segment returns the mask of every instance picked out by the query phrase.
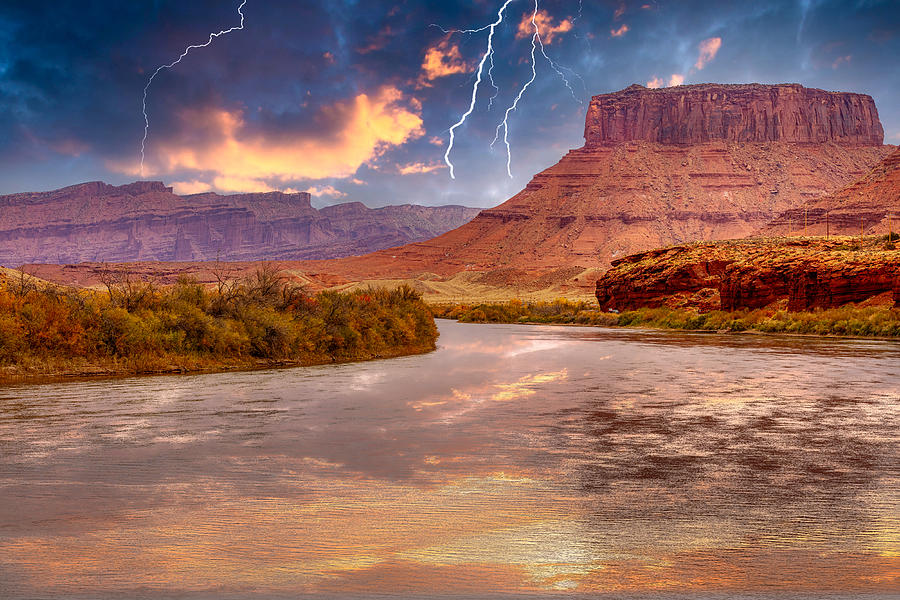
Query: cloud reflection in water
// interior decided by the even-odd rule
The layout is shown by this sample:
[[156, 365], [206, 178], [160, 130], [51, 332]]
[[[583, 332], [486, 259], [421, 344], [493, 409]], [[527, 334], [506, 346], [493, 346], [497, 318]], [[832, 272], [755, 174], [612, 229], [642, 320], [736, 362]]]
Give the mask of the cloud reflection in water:
[[895, 590], [900, 558], [898, 427], [900, 423], [900, 350], [895, 344], [714, 336], [541, 327], [467, 325], [443, 322], [439, 352], [389, 361], [265, 372], [136, 379], [9, 388], [0, 400], [0, 570], [9, 574], [5, 597], [86, 591], [113, 596], [139, 588], [164, 592], [217, 590], [263, 596], [281, 592], [328, 593], [507, 592], [701, 590]]

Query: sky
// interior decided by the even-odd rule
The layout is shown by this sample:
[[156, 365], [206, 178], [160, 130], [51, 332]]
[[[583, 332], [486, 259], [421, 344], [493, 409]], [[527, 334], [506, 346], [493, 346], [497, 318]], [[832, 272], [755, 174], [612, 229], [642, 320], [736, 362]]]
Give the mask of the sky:
[[[591, 96], [615, 91], [636, 83], [652, 87], [698, 83], [796, 83], [828, 90], [866, 93], [874, 96], [885, 131], [885, 143], [900, 144], [900, 0], [823, 1], [547, 0], [534, 0], [409, 1], [385, 0], [245, 0], [137, 0], [4, 0], [0, 5], [0, 194], [48, 190], [96, 179], [119, 185], [140, 179], [161, 180], [183, 194], [204, 192], [311, 191], [316, 206], [359, 200], [372, 207], [394, 204], [496, 206], [521, 190], [534, 174], [556, 163], [569, 150], [583, 145], [584, 114]], [[445, 158], [452, 128], [468, 112], [466, 120], [453, 129], [452, 174]], [[141, 173], [141, 148], [145, 130], [143, 103], [145, 86], [148, 127]], [[490, 40], [494, 53], [483, 62], [491, 29], [481, 29], [499, 21]], [[189, 46], [204, 44], [167, 69]]]

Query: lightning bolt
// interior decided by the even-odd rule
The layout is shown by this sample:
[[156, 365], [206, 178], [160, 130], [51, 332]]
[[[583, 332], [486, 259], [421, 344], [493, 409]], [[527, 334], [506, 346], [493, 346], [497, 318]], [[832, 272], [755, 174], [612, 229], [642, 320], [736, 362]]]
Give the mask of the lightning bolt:
[[449, 142], [444, 157], [445, 163], [448, 165], [451, 179], [455, 179], [454, 165], [450, 159], [450, 155], [454, 144], [455, 136], [455, 130], [463, 124], [473, 111], [477, 100], [477, 93], [481, 82], [485, 64], [490, 56], [492, 66], [489, 70], [489, 78], [493, 86], [497, 88], [493, 81], [492, 73], [493, 67], [493, 39], [496, 29], [503, 21], [503, 14], [506, 8], [514, 0], [506, 0], [497, 13], [497, 20], [490, 24], [479, 29], [467, 30], [460, 30], [459, 33], [476, 33], [488, 30], [487, 47], [478, 64], [476, 80], [473, 86], [469, 108], [449, 130]]
[[539, 10], [539, 0], [535, 0], [531, 23], [534, 32], [531, 39], [532, 46], [531, 51], [531, 58], [532, 76], [519, 91], [513, 102], [507, 109], [501, 122], [496, 128], [495, 137], [491, 144], [492, 148], [499, 139], [501, 128], [503, 132], [503, 139], [507, 154], [507, 172], [509, 177], [513, 178], [511, 171], [511, 147], [508, 139], [509, 127], [508, 119], [511, 113], [517, 110], [519, 102], [527, 89], [535, 80], [537, 75], [536, 68], [536, 53], [539, 47], [542, 56], [560, 77], [573, 97], [580, 104], [584, 104], [576, 95], [570, 83], [560, 68], [548, 55], [541, 37], [539, 28], [536, 21]]
[[561, 69], [564, 69], [570, 72], [581, 81], [582, 87], [586, 88], [583, 79], [574, 70], [559, 65], [548, 56], [539, 34], [538, 35], [538, 42], [540, 47], [541, 53], [546, 60], [563, 81], [564, 84], [570, 92], [574, 100], [580, 104], [583, 104], [582, 100], [577, 97], [573, 88]]
[[244, 15], [242, 11], [247, 1], [243, 0], [236, 10], [240, 18], [240, 25], [232, 27], [228, 29], [209, 34], [209, 38], [205, 43], [188, 46], [178, 58], [171, 63], [162, 65], [157, 68], [149, 78], [143, 90], [142, 109], [144, 120], [144, 131], [141, 143], [141, 159], [140, 166], [141, 178], [144, 174], [145, 148], [149, 132], [149, 120], [147, 110], [147, 98], [149, 89], [156, 76], [163, 70], [170, 69], [181, 62], [181, 60], [187, 56], [191, 50], [208, 46], [217, 38], [237, 30], [242, 30], [244, 27]]
[[[493, 40], [496, 29], [504, 20], [504, 11], [513, 0], [506, 0], [497, 12], [497, 19], [488, 25], [476, 29], [458, 30], [447, 30], [437, 25], [431, 25], [437, 27], [446, 34], [458, 33], [471, 34], [488, 31], [487, 46], [478, 64], [475, 81], [473, 85], [469, 107], [449, 130], [449, 142], [444, 155], [444, 162], [448, 165], [451, 179], [455, 179], [455, 169], [450, 157], [455, 139], [455, 130], [464, 124], [473, 111], [477, 102], [478, 89], [481, 85], [485, 64], [490, 60], [490, 65], [487, 71], [487, 78], [494, 90], [494, 95], [489, 98], [488, 109], [490, 111], [499, 92], [499, 88], [493, 79], [494, 63], [494, 51]], [[506, 109], [503, 119], [496, 129], [495, 137], [491, 144], [492, 148], [500, 138], [500, 132], [503, 131], [503, 139], [507, 152], [507, 173], [511, 179], [511, 148], [508, 138], [510, 114], [516, 111], [524, 93], [537, 78], [536, 63], [536, 54], [539, 48], [542, 56], [559, 76], [573, 97], [578, 103], [583, 105], [562, 69], [570, 72], [579, 79], [584, 87], [584, 82], [577, 73], [554, 62], [547, 53], [537, 23], [537, 17], [540, 9], [539, 0], [535, 0], [531, 21], [534, 32], [531, 39], [531, 60], [532, 76], [518, 92], [512, 104]], [[583, 0], [579, 0], [578, 19], [581, 15]]]
[[531, 40], [532, 44], [531, 53], [531, 62], [532, 76], [523, 86], [519, 91], [512, 104], [507, 108], [503, 119], [496, 129], [495, 137], [491, 144], [492, 147], [497, 142], [501, 129], [503, 129], [503, 140], [507, 150], [507, 171], [510, 178], [512, 178], [511, 167], [511, 149], [508, 138], [508, 134], [509, 130], [508, 121], [510, 113], [517, 110], [518, 104], [527, 89], [536, 80], [536, 53], [539, 42], [543, 51], [543, 46], [536, 21], [538, 6], [538, 0], [535, 0], [535, 8], [531, 20], [534, 31]]

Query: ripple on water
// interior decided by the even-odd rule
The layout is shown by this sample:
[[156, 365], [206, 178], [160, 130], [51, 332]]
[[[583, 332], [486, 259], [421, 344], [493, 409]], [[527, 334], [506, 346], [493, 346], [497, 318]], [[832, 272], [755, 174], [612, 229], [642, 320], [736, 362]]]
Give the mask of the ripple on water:
[[482, 326], [442, 322], [438, 352], [388, 361], [284, 370], [107, 380], [9, 387], [0, 395], [0, 597], [274, 597], [403, 594], [412, 596], [585, 593], [709, 597], [738, 594], [889, 595], [899, 589], [900, 555], [900, 345], [886, 342], [515, 326]]

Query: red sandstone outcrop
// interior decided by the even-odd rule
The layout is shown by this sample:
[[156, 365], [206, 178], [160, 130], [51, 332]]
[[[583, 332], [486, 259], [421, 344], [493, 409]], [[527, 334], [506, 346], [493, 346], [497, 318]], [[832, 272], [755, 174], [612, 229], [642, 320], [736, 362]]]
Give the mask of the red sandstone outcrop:
[[883, 234], [900, 229], [900, 150], [897, 150], [882, 161], [865, 176], [851, 185], [837, 192], [804, 204], [781, 214], [771, 223], [759, 231], [756, 235], [822, 235]]
[[900, 251], [886, 249], [879, 238], [869, 238], [860, 246], [853, 246], [847, 239], [763, 240], [740, 240], [721, 242], [708, 242], [674, 247], [638, 254], [614, 261], [613, 267], [597, 281], [596, 297], [603, 309], [632, 309], [663, 306], [692, 307], [702, 310], [729, 310], [761, 308], [785, 300], [787, 309], [792, 311], [838, 307], [851, 302], [862, 302], [881, 295], [890, 295], [894, 303], [900, 303]]
[[407, 205], [370, 209], [358, 202], [317, 209], [312, 208], [309, 193], [287, 194], [276, 192], [224, 196], [212, 193], [179, 196], [160, 182], [142, 181], [120, 186], [91, 182], [48, 192], [0, 196], [0, 265], [16, 266], [25, 263], [73, 263], [87, 261], [126, 262], [145, 260], [165, 261], [291, 259], [328, 258], [358, 254], [439, 235], [470, 220], [479, 210], [459, 206], [429, 207]]
[[883, 144], [883, 131], [873, 99], [865, 94], [831, 92], [803, 87], [797, 84], [763, 85], [758, 84], [742, 85], [704, 84], [655, 89], [634, 85], [616, 93], [594, 96], [586, 114], [585, 139], [588, 146], [615, 144], [628, 141], [640, 141], [667, 144], [692, 145], [718, 140], [742, 142], [833, 143], [876, 146]]

